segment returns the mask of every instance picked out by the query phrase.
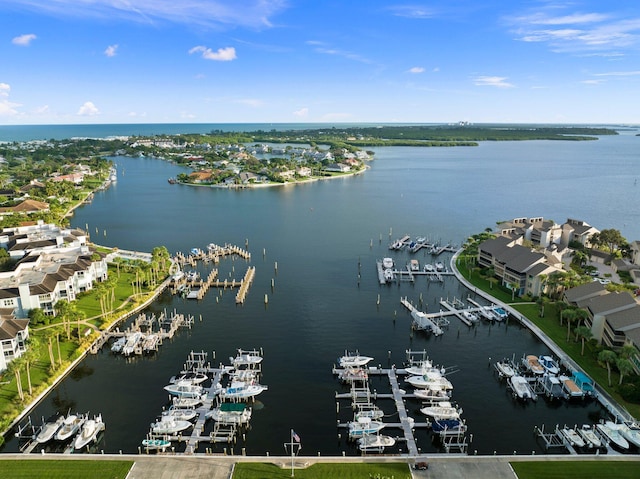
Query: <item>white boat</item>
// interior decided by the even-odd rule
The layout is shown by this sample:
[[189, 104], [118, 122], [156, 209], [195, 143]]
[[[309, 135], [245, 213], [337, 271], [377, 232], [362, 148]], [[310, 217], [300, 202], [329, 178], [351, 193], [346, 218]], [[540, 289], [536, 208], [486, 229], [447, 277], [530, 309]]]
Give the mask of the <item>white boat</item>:
[[489, 321], [498, 321], [498, 316], [494, 313], [492, 308], [488, 306], [486, 307], [482, 307], [479, 311], [480, 316], [486, 320]]
[[376, 434], [374, 435], [366, 435], [362, 437], [357, 440], [359, 449], [364, 452], [383, 452], [385, 447], [391, 447], [395, 445], [395, 439], [389, 436]]
[[172, 395], [180, 397], [196, 398], [201, 396], [203, 392], [203, 387], [189, 382], [179, 382], [167, 385], [163, 388]]
[[640, 427], [638, 424], [625, 422], [617, 424], [619, 431], [626, 440], [630, 443], [639, 448], [640, 448]]
[[250, 407], [243, 403], [222, 403], [217, 407], [206, 413], [205, 418], [211, 418], [217, 422], [227, 424], [248, 424], [251, 418], [252, 412]]
[[73, 414], [69, 414], [65, 419], [62, 425], [55, 434], [55, 439], [59, 441], [65, 441], [71, 438], [77, 434], [85, 420], [86, 420], [86, 416], [79, 414], [77, 415]]
[[602, 446], [602, 442], [591, 426], [585, 423], [581, 428], [577, 429], [578, 432], [584, 440], [586, 445], [591, 448], [592, 447], [598, 448]]
[[623, 436], [619, 430], [616, 424], [610, 421], [605, 421], [605, 422], [596, 424], [596, 429], [600, 436], [608, 441], [610, 445], [614, 445], [620, 449], [625, 450], [629, 449], [629, 443]]
[[186, 280], [191, 282], [196, 281], [200, 279], [200, 275], [198, 271], [193, 270], [185, 273], [186, 275]]
[[470, 322], [475, 323], [479, 321], [479, 318], [477, 314], [473, 312], [469, 311], [463, 311], [463, 316], [466, 320]]
[[197, 417], [198, 413], [195, 409], [181, 408], [176, 408], [172, 407], [167, 410], [163, 411], [161, 415], [164, 418], [170, 418], [176, 420], [185, 420], [190, 421]]
[[425, 388], [423, 389], [419, 388], [414, 390], [415, 397], [422, 400], [435, 402], [442, 401], [450, 401], [450, 395], [448, 391], [443, 389], [435, 389]]
[[411, 376], [404, 380], [416, 388], [421, 388], [438, 389], [449, 390], [453, 389], [452, 383], [447, 379], [441, 375], [439, 371], [435, 371], [419, 376]]
[[37, 443], [43, 444], [49, 441], [53, 438], [64, 422], [65, 418], [63, 415], [57, 414], [52, 416], [45, 421], [41, 429], [36, 436], [35, 439]]
[[186, 420], [177, 420], [169, 418], [162, 418], [161, 420], [151, 424], [151, 429], [153, 434], [165, 434], [169, 435], [176, 434], [185, 430], [192, 426], [192, 423]]
[[530, 371], [535, 374], [539, 375], [544, 374], [545, 370], [543, 366], [539, 362], [538, 357], [534, 355], [527, 355], [522, 360], [525, 367]]
[[458, 408], [454, 406], [448, 401], [442, 401], [436, 404], [438, 405], [428, 406], [420, 409], [419, 411], [435, 420], [452, 419], [459, 419], [461, 412]]
[[361, 355], [358, 353], [352, 353], [346, 352], [342, 357], [338, 358], [338, 363], [341, 368], [354, 367], [361, 367], [366, 365], [375, 358]]
[[517, 373], [513, 367], [510, 362], [505, 360], [506, 361], [500, 361], [496, 362], [495, 367], [501, 377], [505, 377], [509, 378], [515, 375]]
[[187, 409], [194, 408], [198, 406], [202, 403], [202, 397], [173, 397], [172, 404], [173, 408], [183, 409]]
[[130, 335], [126, 337], [126, 342], [122, 349], [122, 354], [129, 355], [133, 353], [137, 345], [143, 338], [143, 334], [137, 331]]
[[256, 351], [248, 351], [238, 350], [238, 353], [235, 358], [230, 356], [230, 360], [234, 368], [245, 366], [248, 367], [254, 367], [260, 364], [263, 359], [261, 355]]
[[188, 383], [198, 385], [206, 381], [209, 378], [206, 374], [198, 372], [184, 372], [179, 375], [171, 379], [170, 383], [174, 384], [180, 382], [184, 383]]
[[411, 259], [410, 262], [410, 270], [413, 271], [419, 271], [420, 267], [419, 265], [419, 261], [416, 259]]
[[540, 364], [545, 370], [546, 373], [554, 375], [559, 375], [560, 369], [556, 361], [550, 356], [546, 355], [541, 355], [543, 356], [539, 356], [538, 360]]
[[267, 386], [253, 383], [247, 383], [239, 381], [233, 381], [230, 386], [222, 389], [220, 395], [225, 398], [232, 399], [244, 399], [256, 396], [267, 389]]
[[123, 348], [127, 342], [127, 338], [124, 336], [119, 338], [115, 341], [114, 342], [111, 347], [111, 352], [117, 353], [121, 353]]
[[84, 422], [79, 432], [75, 437], [73, 446], [75, 450], [80, 450], [94, 441], [99, 433], [104, 430], [105, 426], [100, 414], [91, 419], [89, 419]]
[[375, 421], [368, 418], [361, 418], [358, 420], [352, 421], [348, 423], [349, 437], [351, 439], [359, 438], [368, 435], [377, 433], [385, 427], [384, 423], [380, 421]]
[[541, 377], [543, 378], [538, 378], [538, 383], [540, 383], [544, 391], [549, 398], [560, 399], [565, 399], [569, 396], [567, 394], [563, 389], [562, 384], [557, 376], [546, 374]]
[[570, 398], [580, 398], [584, 397], [584, 393], [577, 385], [572, 379], [565, 375], [559, 375], [558, 378], [562, 384], [563, 389]]
[[394, 263], [393, 259], [389, 257], [385, 257], [384, 259], [383, 257], [382, 265], [384, 269], [391, 269], [394, 267]]
[[536, 398], [526, 378], [522, 376], [515, 374], [508, 379], [510, 385], [513, 391], [514, 395], [523, 400], [534, 399]]
[[443, 263], [441, 262], [436, 262], [435, 265], [435, 270], [439, 272], [445, 271], [444, 270], [445, 268]]
[[559, 429], [561, 435], [568, 441], [571, 446], [581, 448], [585, 447], [585, 442], [583, 438], [575, 429], [566, 427]]
[[430, 273], [431, 273], [435, 272], [435, 268], [432, 264], [426, 263], [423, 268], [425, 272]]
[[392, 282], [394, 279], [394, 274], [392, 269], [385, 269], [383, 275], [384, 273], [384, 278], [386, 282]]
[[145, 439], [142, 441], [142, 445], [145, 449], [152, 450], [163, 450], [171, 446], [171, 441], [164, 439]]
[[359, 367], [348, 367], [338, 372], [338, 377], [341, 381], [345, 382], [364, 381], [368, 380], [368, 372], [366, 369]]
[[507, 319], [508, 315], [507, 311], [500, 307], [494, 307], [492, 311], [493, 313], [496, 317], [498, 321], [503, 321]]
[[358, 410], [355, 414], [354, 418], [356, 421], [362, 418], [367, 418], [373, 420], [381, 420], [384, 416], [384, 411], [375, 405], [367, 403], [367, 404], [358, 404]]
[[428, 359], [424, 359], [426, 360], [421, 360], [412, 362], [411, 365], [405, 368], [406, 373], [412, 375], [423, 375], [434, 370], [434, 367], [432, 361]]

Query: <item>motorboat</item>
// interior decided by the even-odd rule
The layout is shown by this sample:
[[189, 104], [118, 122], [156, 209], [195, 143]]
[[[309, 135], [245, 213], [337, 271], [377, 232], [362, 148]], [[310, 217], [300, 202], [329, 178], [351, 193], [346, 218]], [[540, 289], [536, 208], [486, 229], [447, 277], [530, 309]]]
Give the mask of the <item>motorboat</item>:
[[444, 389], [419, 388], [414, 390], [414, 396], [419, 399], [433, 402], [446, 401], [450, 401], [450, 395], [448, 391]]
[[367, 403], [367, 404], [358, 404], [358, 410], [355, 414], [354, 418], [356, 421], [362, 418], [367, 418], [373, 420], [381, 420], [384, 416], [384, 411], [378, 407], [372, 404]]
[[418, 376], [426, 374], [434, 370], [434, 367], [432, 361], [428, 359], [423, 359], [425, 360], [413, 361], [411, 365], [405, 368], [406, 373], [412, 375], [418, 375]]
[[495, 307], [492, 312], [496, 317], [498, 321], [503, 321], [507, 319], [508, 318], [508, 314], [506, 310], [500, 307]]
[[360, 418], [360, 419], [352, 421], [348, 423], [349, 437], [351, 439], [359, 438], [367, 435], [376, 434], [385, 427], [384, 423], [380, 421], [375, 421], [368, 418]]
[[629, 449], [629, 443], [621, 433], [618, 428], [618, 425], [610, 421], [607, 421], [596, 424], [596, 430], [600, 436], [600, 437], [605, 439], [610, 445], [618, 447], [620, 449], [625, 450]]
[[341, 368], [354, 367], [361, 367], [366, 365], [375, 358], [361, 355], [357, 352], [353, 353], [346, 352], [343, 356], [338, 358], [338, 363]]
[[393, 437], [377, 434], [372, 435], [366, 435], [357, 439], [358, 447], [360, 451], [367, 452], [383, 452], [385, 447], [390, 447], [394, 446], [396, 441]]
[[169, 409], [162, 412], [161, 416], [164, 418], [170, 418], [176, 420], [185, 420], [190, 421], [197, 417], [198, 413], [195, 409], [181, 408], [170, 407]]
[[559, 431], [562, 436], [571, 446], [581, 448], [585, 447], [585, 442], [583, 438], [575, 429], [565, 426], [559, 429]]
[[111, 352], [116, 353], [121, 353], [123, 348], [127, 341], [127, 337], [123, 336], [115, 340], [111, 347]]
[[58, 413], [45, 420], [41, 429], [35, 437], [36, 443], [43, 444], [51, 440], [55, 435], [62, 425], [65, 419], [64, 415]]
[[385, 269], [383, 275], [384, 273], [384, 278], [386, 282], [392, 282], [394, 279], [394, 274], [392, 269]]
[[558, 364], [551, 356], [547, 355], [543, 355], [538, 358], [539, 363], [544, 369], [547, 374], [558, 375], [560, 371]]
[[460, 409], [454, 406], [451, 402], [447, 401], [442, 401], [434, 405], [425, 407], [420, 409], [419, 411], [435, 420], [450, 419], [459, 419], [461, 413]]
[[598, 436], [595, 432], [592, 426], [587, 424], [585, 424], [578, 428], [577, 431], [583, 439], [587, 447], [594, 448], [592, 447], [598, 448], [602, 446], [602, 442]]
[[190, 282], [192, 282], [196, 281], [200, 279], [200, 275], [198, 271], [193, 270], [185, 273], [186, 275], [186, 280]]
[[243, 403], [230, 403], [226, 402], [221, 404], [217, 407], [207, 412], [205, 416], [207, 418], [211, 418], [217, 422], [227, 424], [246, 424], [250, 421], [252, 413], [252, 409]]
[[389, 257], [385, 257], [382, 261], [382, 265], [384, 269], [391, 269], [394, 267], [394, 263], [393, 259]]
[[180, 381], [166, 386], [163, 388], [173, 396], [193, 398], [200, 397], [203, 393], [203, 387], [199, 385], [193, 384], [189, 382], [184, 381]]
[[561, 375], [557, 377], [560, 381], [563, 389], [567, 395], [571, 398], [584, 398], [584, 393], [577, 385], [572, 379], [565, 375]]
[[169, 435], [176, 434], [185, 430], [192, 426], [192, 423], [186, 420], [177, 420], [169, 418], [160, 418], [162, 419], [151, 424], [151, 429], [153, 434], [158, 434], [162, 435], [165, 434]]
[[508, 380], [514, 395], [521, 399], [525, 401], [529, 399], [535, 400], [536, 397], [531, 388], [526, 378], [517, 374], [515, 374], [508, 379]]
[[475, 323], [479, 321], [479, 318], [477, 314], [473, 312], [469, 311], [463, 311], [462, 314], [465, 319], [470, 322]]
[[338, 377], [341, 381], [345, 382], [364, 381], [368, 380], [368, 372], [366, 369], [359, 367], [348, 367], [338, 372]]
[[452, 383], [446, 378], [441, 375], [439, 371], [432, 371], [420, 376], [411, 376], [404, 380], [416, 388], [421, 388], [440, 389], [449, 390], [453, 389]]
[[596, 392], [593, 380], [583, 373], [579, 371], [574, 371], [572, 374], [571, 380], [580, 388], [585, 396], [596, 396]]
[[624, 422], [617, 424], [618, 430], [627, 441], [640, 449], [640, 427], [637, 423]]
[[164, 439], [144, 439], [142, 442], [142, 446], [148, 450], [160, 450], [164, 451], [166, 448], [171, 446], [171, 441]]
[[466, 430], [466, 425], [459, 419], [437, 419], [433, 421], [431, 426], [433, 431], [437, 433], [441, 433], [454, 432], [452, 433], [465, 432]]
[[255, 383], [247, 383], [239, 381], [232, 381], [231, 386], [221, 389], [220, 395], [225, 398], [232, 399], [244, 399], [256, 396], [267, 389], [267, 386], [262, 385]]
[[178, 396], [172, 398], [172, 407], [179, 409], [189, 409], [194, 408], [202, 404], [202, 397], [176, 397]]
[[263, 358], [257, 351], [244, 351], [239, 349], [236, 357], [230, 357], [230, 360], [234, 368], [245, 367], [254, 368], [262, 362]]
[[437, 272], [441, 272], [444, 271], [445, 267], [444, 268], [444, 263], [440, 262], [436, 262], [435, 265], [435, 269]]
[[541, 377], [543, 378], [538, 378], [538, 382], [541, 383], [543, 389], [547, 397], [557, 399], [565, 399], [569, 396], [567, 394], [563, 389], [562, 384], [557, 376], [546, 374]]
[[494, 310], [490, 307], [481, 307], [479, 311], [480, 316], [484, 319], [491, 322], [492, 321], [498, 321], [498, 318], [493, 311]]
[[435, 268], [432, 264], [426, 263], [423, 268], [425, 272], [430, 273], [431, 273], [435, 272]]
[[70, 414], [65, 418], [63, 423], [54, 436], [56, 440], [61, 441], [65, 441], [71, 438], [76, 435], [82, 426], [86, 419], [86, 416], [80, 414], [76, 415], [74, 414]]
[[98, 434], [105, 429], [105, 425], [100, 414], [91, 419], [87, 419], [83, 424], [79, 432], [75, 437], [73, 445], [74, 449], [79, 450], [90, 444], [91, 442], [95, 441]]
[[540, 363], [537, 356], [533, 355], [528, 355], [523, 358], [523, 363], [526, 368], [531, 372], [536, 375], [540, 375], [544, 374], [545, 370], [543, 366]]
[[419, 261], [416, 259], [411, 259], [410, 262], [410, 270], [416, 272], [414, 271], [419, 271], [420, 267], [419, 265]]
[[501, 377], [510, 378], [516, 374], [516, 370], [508, 360], [502, 360], [504, 361], [499, 361], [495, 363], [495, 367]]
[[121, 352], [125, 355], [129, 355], [133, 353], [138, 343], [142, 340], [143, 336], [142, 332], [136, 331], [126, 337], [126, 341], [123, 347]]
[[176, 376], [169, 381], [173, 384], [180, 382], [184, 383], [188, 383], [196, 385], [199, 385], [206, 381], [209, 377], [205, 373], [190, 371], [184, 372]]

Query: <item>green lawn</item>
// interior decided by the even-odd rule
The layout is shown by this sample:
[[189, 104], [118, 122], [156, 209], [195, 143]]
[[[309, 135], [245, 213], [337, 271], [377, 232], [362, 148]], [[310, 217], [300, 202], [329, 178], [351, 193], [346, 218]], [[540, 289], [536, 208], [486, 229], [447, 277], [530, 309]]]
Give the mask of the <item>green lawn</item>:
[[[371, 478], [390, 479], [411, 479], [408, 463], [402, 463], [321, 463], [315, 464], [305, 469], [294, 469], [294, 477], [302, 479], [367, 479]], [[291, 478], [291, 468], [281, 468], [273, 464], [257, 463], [237, 463], [234, 470], [233, 479], [268, 479]]]
[[610, 479], [633, 479], [640, 478], [640, 463], [636, 461], [561, 461], [538, 461], [536, 462], [512, 462], [511, 465], [517, 475], [518, 479], [583, 479], [587, 478]]
[[84, 479], [88, 478], [95, 479], [124, 479], [133, 465], [133, 461], [121, 461], [67, 460], [47, 460], [32, 459], [28, 460], [0, 460], [0, 477], [15, 479], [40, 479], [44, 478], [51, 479]]

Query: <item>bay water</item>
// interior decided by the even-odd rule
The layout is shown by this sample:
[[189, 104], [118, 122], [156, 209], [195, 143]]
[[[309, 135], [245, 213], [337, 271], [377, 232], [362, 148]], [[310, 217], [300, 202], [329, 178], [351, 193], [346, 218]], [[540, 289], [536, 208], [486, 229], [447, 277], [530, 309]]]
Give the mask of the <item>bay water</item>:
[[[201, 445], [235, 453], [282, 455], [292, 427], [302, 439], [303, 454], [323, 455], [358, 454], [337, 424], [351, 418], [349, 402], [342, 399], [337, 410], [335, 392], [347, 392], [330, 371], [343, 351], [357, 349], [383, 367], [402, 364], [407, 349], [425, 350], [435, 363], [458, 371], [448, 376], [454, 385], [453, 398], [463, 409], [472, 439], [468, 450], [479, 454], [543, 452], [533, 433], [533, 426], [593, 423], [606, 414], [597, 403], [536, 402], [525, 406], [513, 400], [495, 374], [491, 362], [506, 357], [547, 353], [547, 349], [527, 330], [512, 322], [468, 328], [454, 318], [443, 336], [436, 338], [409, 330], [411, 318], [399, 301], [405, 296], [416, 304], [423, 297], [423, 310], [438, 312], [440, 297], [464, 299], [471, 293], [450, 277], [441, 284], [419, 278], [414, 282], [379, 286], [375, 261], [390, 254], [400, 267], [414, 257], [422, 263], [436, 261], [427, 253], [389, 252], [389, 242], [406, 234], [460, 244], [470, 235], [494, 226], [496, 221], [522, 216], [543, 216], [563, 223], [568, 217], [582, 219], [599, 228], [618, 228], [630, 241], [640, 238], [636, 177], [640, 160], [637, 136], [630, 132], [587, 142], [546, 141], [482, 143], [476, 148], [378, 148], [370, 169], [362, 175], [292, 186], [239, 190], [169, 185], [166, 179], [184, 171], [181, 167], [157, 159], [115, 157], [119, 180], [107, 190], [96, 194], [93, 202], [76, 210], [71, 225], [88, 229], [95, 243], [144, 252], [163, 244], [172, 253], [216, 243], [248, 244], [252, 261], [222, 259], [219, 277], [240, 279], [249, 265], [256, 266], [256, 276], [244, 305], [235, 305], [235, 291], [211, 289], [201, 302], [164, 295], [149, 308], [149, 312], [174, 311], [197, 317], [193, 329], [181, 331], [152, 356], [128, 360], [105, 351], [85, 359], [30, 414], [36, 419], [56, 411], [102, 412], [107, 428], [99, 447], [106, 452], [135, 452], [168, 399], [163, 387], [178, 372], [190, 351], [207, 351], [213, 364], [227, 363], [238, 349], [264, 348], [263, 383], [270, 387], [258, 397], [250, 427], [234, 446]], [[418, 448], [431, 454], [442, 450], [428, 432], [417, 430]], [[381, 401], [388, 423], [397, 421], [392, 401]], [[370, 388], [386, 393], [389, 387], [385, 378], [372, 378]], [[408, 413], [420, 422], [419, 402], [407, 400]], [[17, 451], [17, 441], [9, 438], [3, 452]], [[199, 266], [204, 274], [210, 266]], [[386, 434], [400, 435], [400, 429]]]

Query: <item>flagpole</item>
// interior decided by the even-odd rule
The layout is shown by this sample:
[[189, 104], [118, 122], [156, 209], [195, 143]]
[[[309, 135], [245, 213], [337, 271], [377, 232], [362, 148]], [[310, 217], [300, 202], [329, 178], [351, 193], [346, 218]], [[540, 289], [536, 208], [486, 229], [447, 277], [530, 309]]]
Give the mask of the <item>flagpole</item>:
[[293, 438], [294, 431], [295, 430], [291, 429], [291, 438], [290, 436], [291, 442], [291, 477], [294, 477], [294, 436]]

